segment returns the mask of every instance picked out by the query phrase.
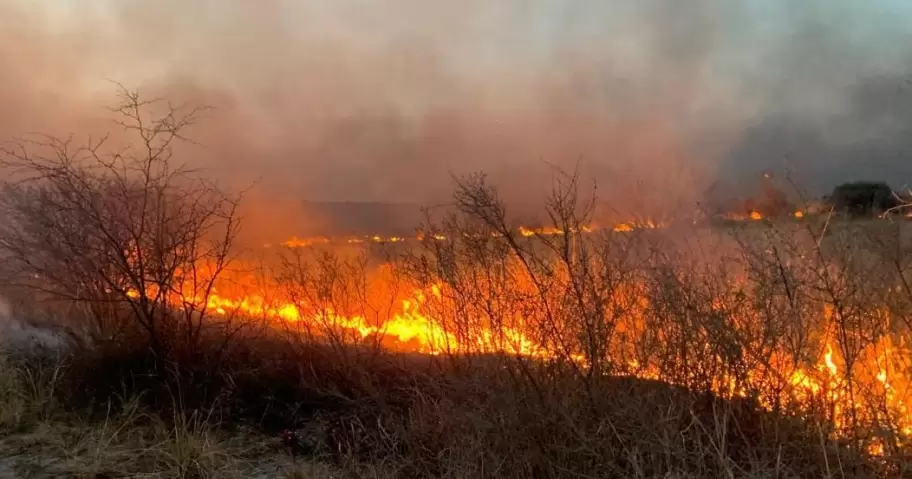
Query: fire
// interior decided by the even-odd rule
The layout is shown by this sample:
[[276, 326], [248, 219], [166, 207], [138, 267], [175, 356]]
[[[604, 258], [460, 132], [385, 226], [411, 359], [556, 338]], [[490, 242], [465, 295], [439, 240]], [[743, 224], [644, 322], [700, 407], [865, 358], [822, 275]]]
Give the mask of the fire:
[[667, 227], [664, 223], [658, 222], [651, 219], [647, 219], [643, 220], [636, 220], [617, 224], [612, 228], [614, 232], [629, 232], [642, 229], [659, 229]]
[[[386, 236], [378, 234], [359, 236], [352, 236], [332, 238], [323, 236], [300, 238], [295, 236], [281, 243], [285, 248], [303, 248], [318, 245], [337, 244], [349, 244], [356, 245], [368, 242], [379, 243], [401, 243], [413, 240], [421, 242], [430, 239], [437, 241], [444, 241], [448, 238], [440, 233], [430, 234], [420, 232], [412, 237], [398, 236]], [[632, 221], [619, 223], [608, 229], [614, 232], [628, 232], [640, 229], [653, 229], [664, 228], [666, 224], [649, 219], [639, 221]], [[520, 226], [515, 230], [518, 235], [525, 237], [564, 235], [568, 232], [559, 227], [549, 226], [536, 228], [524, 226]], [[604, 230], [602, 228], [593, 224], [585, 224], [578, 227], [569, 228], [569, 234], [589, 234]], [[492, 237], [500, 237], [500, 233], [492, 233]]]
[[[469, 344], [465, 344], [439, 322], [429, 317], [423, 308], [429, 297], [441, 299], [444, 293], [441, 285], [433, 284], [428, 287], [416, 288], [399, 300], [396, 308], [392, 309], [387, 317], [372, 321], [362, 314], [344, 314], [331, 307], [322, 306], [284, 296], [280, 293], [281, 288], [268, 279], [256, 279], [242, 274], [231, 275], [215, 287], [207, 297], [192, 292], [196, 289], [188, 284], [173, 294], [170, 303], [177, 305], [189, 305], [198, 311], [203, 310], [222, 316], [257, 318], [283, 322], [295, 330], [307, 330], [322, 335], [341, 334], [345, 337], [364, 339], [376, 336], [388, 344], [390, 340], [401, 345], [395, 348], [428, 354], [437, 354], [448, 351], [468, 351], [505, 352], [532, 357], [546, 357], [545, 349], [516, 328], [503, 328], [501, 341], [492, 331], [484, 331]], [[138, 291], [130, 291], [126, 294], [132, 298], [139, 298]], [[147, 294], [154, 294], [154, 288], [147, 287]]]
[[[539, 358], [567, 357], [586, 368], [590, 360], [579, 350], [566, 351], [563, 343], [551, 336], [562, 334], [560, 325], [554, 325], [548, 335], [536, 335], [536, 330], [527, 326], [542, 309], [531, 300], [518, 302], [519, 311], [510, 311], [515, 316], [502, 318], [497, 326], [470, 317], [479, 313], [459, 309], [453, 298], [456, 292], [442, 282], [420, 285], [406, 282], [401, 290], [393, 286], [392, 274], [371, 277], [383, 291], [400, 291], [389, 309], [378, 313], [369, 306], [359, 310], [307, 300], [307, 295], [296, 294], [273, 278], [255, 278], [239, 273], [218, 283], [210, 295], [202, 297], [189, 285], [176, 294], [173, 304], [191, 304], [217, 315], [262, 318], [293, 331], [307, 331], [329, 336], [337, 335], [358, 341], [376, 341], [390, 348], [430, 354], [474, 352], [496, 352]], [[912, 438], [912, 414], [907, 405], [912, 399], [912, 384], [901, 363], [912, 356], [909, 346], [887, 334], [875, 344], [858, 351], [853, 362], [845, 359], [845, 346], [835, 334], [837, 318], [833, 307], [825, 307], [819, 313], [820, 326], [815, 351], [805, 362], [790, 361], [784, 351], [774, 351], [768, 364], [757, 364], [741, 379], [721, 374], [712, 378], [711, 388], [723, 397], [746, 396], [773, 382], [780, 382], [800, 408], [826, 403], [836, 432], [847, 431], [858, 424], [886, 422], [907, 437]], [[627, 369], [617, 369], [614, 373], [687, 385], [687, 370], [669, 373], [668, 366], [636, 355], [636, 341], [650, 332], [660, 341], [672, 332], [652, 331], [645, 320], [652, 307], [642, 284], [630, 284], [614, 293], [627, 305], [622, 317], [618, 319], [615, 334], [625, 339], [612, 347], [611, 355]], [[510, 295], [534, 292], [535, 286], [516, 271], [516, 277], [508, 281], [488, 279], [487, 289], [512, 288]], [[613, 231], [624, 232], [642, 228], [659, 228], [662, 224], [651, 222], [629, 222], [612, 226]], [[557, 229], [519, 227], [521, 236], [564, 234]], [[469, 333], [451, 323], [454, 310], [472, 319]], [[889, 315], [885, 312], [871, 315], [870, 324], [883, 324], [886, 331], [891, 331]], [[882, 455], [889, 443], [870, 441], [869, 453]], [[718, 297], [712, 303], [712, 310], [725, 311], [727, 304], [726, 297]], [[291, 248], [314, 243], [293, 238], [283, 243]], [[774, 399], [760, 396], [761, 404], [771, 409], [779, 407]], [[362, 239], [368, 241], [406, 241], [401, 237], [377, 237]], [[700, 354], [712, 354], [709, 341], [700, 340]], [[441, 235], [427, 235], [419, 239], [446, 239]], [[748, 325], [754, 318], [733, 318]]]
[[[748, 221], [759, 221], [766, 218], [763, 213], [757, 210], [751, 210], [746, 213], [727, 213], [720, 216], [729, 221], [745, 222]], [[801, 219], [807, 217], [807, 212], [797, 209], [787, 215], [797, 219]]]
[[291, 248], [297, 248], [311, 246], [315, 244], [327, 244], [330, 242], [329, 238], [323, 237], [303, 238], [299, 238], [295, 236], [289, 239], [282, 243], [283, 246]]
[[537, 233], [535, 231], [522, 226], [521, 227], [520, 225], [519, 232], [522, 236], [529, 237], [533, 236]]
[[831, 345], [827, 345], [827, 351], [825, 355], [824, 354], [824, 359], [826, 367], [829, 371], [832, 376], [836, 376], [838, 371], [837, 367], [833, 361], [833, 353]]

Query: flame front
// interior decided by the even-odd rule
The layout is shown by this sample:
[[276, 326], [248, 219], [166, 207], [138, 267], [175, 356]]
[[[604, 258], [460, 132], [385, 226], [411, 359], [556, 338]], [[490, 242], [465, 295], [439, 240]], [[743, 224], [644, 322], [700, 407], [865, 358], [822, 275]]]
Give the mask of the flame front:
[[[447, 236], [440, 233], [429, 234], [424, 232], [420, 232], [412, 236], [390, 236], [378, 234], [359, 236], [344, 236], [335, 238], [323, 236], [300, 238], [295, 236], [281, 243], [285, 248], [303, 248], [321, 245], [338, 244], [350, 244], [354, 245], [368, 243], [400, 243], [414, 240], [419, 242], [428, 240], [443, 241], [447, 240]], [[586, 224], [568, 229], [571, 234], [579, 233], [589, 234], [601, 231], [628, 232], [637, 230], [656, 229], [664, 228], [666, 224], [650, 219], [621, 222], [609, 227], [605, 228], [592, 224]], [[529, 227], [521, 225], [514, 231], [523, 237], [549, 236], [564, 235], [568, 233], [564, 229], [552, 226], [538, 227]], [[500, 233], [492, 233], [492, 237], [499, 237]]]
[[[321, 299], [303, 286], [290, 285], [272, 277], [233, 272], [220, 280], [208, 296], [193, 294], [194, 288], [185, 288], [175, 300], [219, 315], [262, 318], [291, 330], [351, 341], [373, 341], [393, 349], [431, 354], [500, 353], [541, 358], [564, 358], [586, 369], [597, 359], [581, 345], [572, 324], [552, 324], [545, 316], [551, 304], [572, 308], [557, 296], [561, 288], [542, 289], [514, 264], [499, 278], [488, 271], [470, 280], [488, 297], [468, 295], [441, 281], [426, 285], [395, 282], [392, 265], [385, 265], [383, 274], [368, 275], [373, 286], [356, 295], [357, 304]], [[746, 374], [713, 373], [709, 387], [720, 396], [755, 396], [767, 409], [782, 409], [782, 397], [767, 393], [780, 390], [800, 413], [826, 407], [836, 435], [860, 428], [886, 424], [902, 436], [886, 439], [879, 435], [868, 441], [871, 454], [881, 454], [912, 437], [912, 413], [907, 406], [912, 399], [912, 385], [909, 381], [912, 354], [902, 337], [887, 332], [896, 330], [890, 313], [876, 310], [867, 320], [886, 332], [865, 347], [857, 347], [839, 330], [839, 312], [828, 304], [812, 319], [811, 338], [819, 345], [817, 352], [798, 361], [783, 342], [770, 352], [767, 360], [753, 362]], [[679, 335], [693, 332], [652, 325], [659, 312], [650, 297], [648, 285], [634, 280], [617, 289], [605, 301], [617, 309], [612, 320], [611, 342], [602, 346], [612, 365], [611, 374], [627, 375], [692, 386], [696, 372], [685, 364], [668, 363], [660, 356], [643, 355], [640, 349], [645, 342], [674, 343]], [[749, 331], [763, 321], [755, 310], [732, 311], [733, 294], [742, 284], [712, 300], [711, 310], [702, 313], [711, 316], [729, 310], [733, 329]], [[710, 339], [693, 337], [693, 354], [712, 358], [715, 353]], [[520, 236], [567, 234], [558, 229], [520, 228]], [[619, 232], [661, 226], [652, 222], [640, 224], [630, 222], [610, 228]], [[494, 314], [481, 305], [505, 300], [502, 313]], [[551, 279], [558, 285], [572, 285], [572, 277], [557, 275]], [[295, 239], [285, 243], [291, 249], [314, 243]], [[429, 236], [425, 239], [444, 240], [444, 235]], [[761, 350], [763, 344], [746, 344]]]
[[[425, 309], [429, 301], [438, 305], [447, 300], [446, 286], [434, 283], [430, 287], [415, 289], [399, 300], [386, 317], [370, 320], [364, 315], [342, 314], [329, 307], [317, 307], [269, 293], [257, 292], [238, 296], [216, 289], [209, 297], [205, 307], [221, 315], [239, 315], [280, 320], [290, 327], [314, 328], [331, 334], [340, 331], [357, 340], [376, 338], [396, 349], [432, 354], [447, 352], [502, 352], [510, 354], [545, 358], [557, 356], [556, 345], [539, 342], [517, 326], [521, 321], [499, 328], [480, 328], [469, 337], [458, 335], [442, 318], [436, 318]], [[912, 414], [906, 405], [910, 399], [908, 379], [890, 372], [890, 366], [901, 354], [911, 358], [909, 350], [897, 348], [886, 339], [864, 351], [852, 381], [848, 380], [841, 356], [832, 339], [828, 339], [817, 362], [802, 366], [771, 365], [772, 370], [753, 372], [758, 382], [767, 381], [770, 374], [786, 379], [796, 398], [808, 405], [821, 400], [833, 404], [832, 416], [837, 429], [848, 426], [848, 422], [868, 418], [871, 414], [882, 415], [905, 434], [912, 436]], [[666, 377], [656, 364], [631, 359], [627, 361], [627, 369], [618, 373], [675, 382], [674, 378]], [[717, 393], [727, 396], [742, 396], [755, 385], [736, 385], [731, 379], [715, 379], [713, 388]], [[619, 325], [618, 331], [634, 335], [644, 326], [638, 323], [646, 312], [633, 308]], [[869, 401], [878, 397], [881, 405], [876, 409], [860, 399], [863, 395]], [[587, 361], [582, 353], [576, 352], [571, 356], [582, 365]], [[648, 308], [648, 301], [641, 297], [636, 302], [638, 308]], [[831, 321], [827, 312], [823, 321]]]

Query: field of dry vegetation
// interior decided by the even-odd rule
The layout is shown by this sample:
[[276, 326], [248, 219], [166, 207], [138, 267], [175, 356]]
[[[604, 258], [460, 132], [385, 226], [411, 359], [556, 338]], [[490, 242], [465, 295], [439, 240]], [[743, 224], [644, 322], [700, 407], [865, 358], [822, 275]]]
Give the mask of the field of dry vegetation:
[[734, 224], [724, 228], [675, 226], [624, 231], [590, 231], [592, 203], [573, 174], [557, 182], [548, 202], [549, 223], [563, 234], [520, 235], [493, 187], [480, 176], [463, 179], [455, 188], [456, 214], [428, 220], [422, 240], [377, 254], [341, 254], [329, 247], [273, 249], [266, 260], [237, 245], [240, 200], [172, 159], [171, 148], [195, 112], [146, 113], [155, 106], [126, 91], [116, 111], [140, 147], [110, 153], [102, 141], [81, 146], [46, 138], [4, 152], [4, 166], [17, 170], [19, 181], [6, 181], [0, 200], [0, 259], [8, 316], [31, 331], [52, 331], [64, 346], [42, 347], [9, 341], [0, 361], [0, 477], [355, 477], [359, 478], [572, 477], [698, 478], [903, 477], [910, 472], [912, 303], [910, 231], [900, 220], [842, 221], [828, 215]]

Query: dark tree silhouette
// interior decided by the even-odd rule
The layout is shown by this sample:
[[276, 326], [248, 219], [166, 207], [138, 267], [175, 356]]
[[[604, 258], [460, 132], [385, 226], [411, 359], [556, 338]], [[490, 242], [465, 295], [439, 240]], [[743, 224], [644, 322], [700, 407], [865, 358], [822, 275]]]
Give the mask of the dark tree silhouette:
[[829, 203], [835, 211], [855, 216], [868, 216], [880, 214], [899, 205], [899, 200], [889, 186], [884, 182], [862, 181], [843, 183], [837, 186], [828, 198]]

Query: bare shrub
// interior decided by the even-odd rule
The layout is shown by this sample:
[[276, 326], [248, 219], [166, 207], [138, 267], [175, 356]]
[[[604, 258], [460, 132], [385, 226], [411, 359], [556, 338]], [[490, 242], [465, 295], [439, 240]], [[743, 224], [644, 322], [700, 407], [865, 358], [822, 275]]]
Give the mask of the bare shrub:
[[[712, 440], [737, 444], [745, 430], [770, 427], [775, 436], [794, 418], [800, 416], [806, 441], [820, 439], [827, 448], [849, 445], [848, 456], [828, 459], [859, 468], [859, 458], [872, 451], [883, 455], [887, 471], [904, 471], [908, 446], [906, 409], [908, 364], [905, 291], [908, 239], [890, 224], [831, 223], [828, 216], [729, 226], [728, 234], [676, 228], [620, 234], [584, 234], [589, 200], [581, 200], [575, 174], [551, 192], [549, 217], [558, 231], [529, 238], [517, 231], [495, 189], [478, 175], [459, 182], [455, 199], [460, 212], [430, 227], [447, 241], [425, 241], [423, 250], [410, 254], [404, 265], [422, 283], [443, 285], [440, 297], [430, 298], [425, 311], [459, 340], [450, 349], [456, 363], [467, 352], [482, 352], [480, 336], [503, 338], [493, 350], [519, 354], [501, 364], [518, 394], [539, 400], [523, 403], [543, 417], [574, 418], [580, 408], [588, 408], [592, 422], [610, 411], [598, 409], [603, 397], [615, 394], [612, 375], [655, 379], [729, 401], [745, 402], [748, 411], [766, 411], [761, 426], [741, 413], [720, 419], [737, 423], [736, 432]], [[510, 347], [518, 331], [543, 350], [542, 354]], [[581, 391], [572, 411], [551, 395], [557, 391]], [[744, 443], [762, 449], [757, 436]], [[587, 428], [588, 424], [564, 424], [560, 427]], [[763, 463], [767, 454], [754, 450]]]
[[0, 249], [4, 264], [3, 278], [7, 284], [31, 290], [37, 297], [80, 306], [87, 312], [65, 326], [74, 338], [86, 337], [94, 345], [123, 343], [138, 334], [159, 358], [177, 350], [191, 350], [200, 339], [202, 326], [209, 315], [207, 301], [216, 280], [231, 260], [233, 242], [238, 231], [237, 205], [241, 197], [227, 194], [196, 171], [175, 161], [173, 147], [199, 118], [203, 108], [181, 108], [122, 89], [119, 103], [111, 109], [123, 129], [134, 141], [126, 146], [111, 145], [108, 136], [79, 143], [70, 138], [40, 136], [23, 139], [2, 150], [2, 166], [9, 175], [2, 185], [0, 197]]
[[[144, 112], [161, 105], [125, 91], [117, 108], [124, 128], [139, 139], [135, 146], [105, 153], [106, 139], [75, 148], [70, 141], [51, 138], [24, 141], [5, 151], [4, 165], [17, 175], [2, 186], [0, 240], [7, 284], [71, 307], [67, 328], [75, 338], [85, 333], [91, 345], [147, 346], [161, 359], [199, 358], [174, 377], [157, 376], [135, 388], [160, 416], [152, 422], [152, 444], [141, 441], [145, 461], [178, 477], [229, 474], [242, 450], [224, 440], [225, 419], [249, 421], [270, 432], [295, 428], [295, 453], [315, 455], [356, 471], [388, 471], [394, 477], [839, 477], [907, 474], [910, 426], [904, 404], [909, 376], [910, 250], [902, 228], [888, 222], [874, 227], [806, 217], [803, 224], [760, 222], [730, 227], [731, 236], [681, 228], [590, 231], [595, 195], [584, 192], [577, 173], [560, 174], [547, 203], [549, 232], [518, 229], [496, 189], [480, 175], [458, 181], [455, 214], [429, 222], [424, 241], [381, 268], [368, 257], [292, 249], [257, 271], [229, 271], [239, 201], [187, 168], [172, 164], [172, 147], [200, 111], [170, 108], [150, 119]], [[0, 426], [15, 427], [30, 416], [43, 420], [61, 403], [63, 385], [97, 401], [96, 391], [133, 377], [127, 355], [76, 360], [65, 376], [0, 363], [0, 382], [19, 388], [0, 398]], [[240, 331], [240, 315], [258, 316], [257, 327]], [[423, 354], [405, 354], [391, 348], [420, 347]]]

